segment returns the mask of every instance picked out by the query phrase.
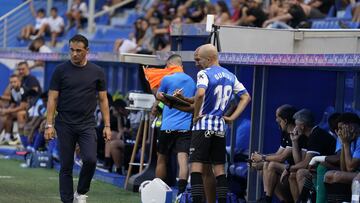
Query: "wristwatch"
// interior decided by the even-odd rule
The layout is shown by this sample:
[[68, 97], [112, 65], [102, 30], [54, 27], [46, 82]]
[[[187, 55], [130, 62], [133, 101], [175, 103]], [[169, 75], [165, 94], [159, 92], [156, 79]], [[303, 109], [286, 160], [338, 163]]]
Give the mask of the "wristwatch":
[[52, 128], [54, 127], [53, 124], [46, 124], [45, 127], [45, 129]]
[[266, 155], [262, 155], [262, 161], [266, 161]]

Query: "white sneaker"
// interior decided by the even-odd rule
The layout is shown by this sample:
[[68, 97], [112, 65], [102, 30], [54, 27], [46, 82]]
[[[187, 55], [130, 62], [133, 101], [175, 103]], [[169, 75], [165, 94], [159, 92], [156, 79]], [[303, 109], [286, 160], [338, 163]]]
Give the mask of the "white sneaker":
[[73, 203], [86, 203], [86, 198], [89, 196], [79, 194], [78, 195], [77, 190], [74, 194], [74, 198]]

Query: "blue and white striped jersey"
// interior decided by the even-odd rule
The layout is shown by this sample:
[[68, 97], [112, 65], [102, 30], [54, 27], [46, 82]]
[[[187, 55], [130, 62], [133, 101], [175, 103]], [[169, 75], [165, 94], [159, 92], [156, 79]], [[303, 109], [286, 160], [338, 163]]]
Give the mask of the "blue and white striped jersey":
[[246, 88], [238, 80], [234, 74], [230, 72], [226, 69], [220, 66], [212, 66], [204, 70], [199, 71], [197, 75], [197, 88], [205, 88], [205, 97], [199, 114], [205, 116], [196, 123], [194, 123], [193, 130], [203, 130], [224, 131], [225, 120], [222, 117], [225, 111], [232, 94], [235, 94], [239, 96], [247, 92]]

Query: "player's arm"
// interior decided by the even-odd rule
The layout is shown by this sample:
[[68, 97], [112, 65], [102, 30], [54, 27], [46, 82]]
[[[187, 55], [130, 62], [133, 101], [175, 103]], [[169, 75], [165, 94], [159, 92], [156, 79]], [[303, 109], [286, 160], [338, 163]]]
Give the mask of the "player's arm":
[[[162, 92], [158, 92], [156, 95], [157, 101], [161, 101], [162, 102], [166, 105], [172, 108], [178, 109], [178, 110], [191, 113], [194, 111], [194, 105], [190, 103], [189, 104], [188, 106], [180, 105], [175, 102], [171, 102], [166, 99], [163, 95]], [[189, 103], [187, 102], [183, 100], [184, 102]]]
[[194, 104], [194, 123], [198, 120], [200, 115], [199, 116], [201, 107], [202, 106], [205, 95], [206, 89], [199, 87], [201, 88], [198, 88], [195, 95]]
[[10, 101], [11, 100], [10, 96], [5, 95], [1, 95], [0, 98], [0, 100], [6, 101]]
[[195, 97], [185, 97], [182, 93], [183, 89], [178, 89], [174, 91], [173, 96], [174, 96], [183, 101], [191, 104], [194, 104], [194, 101]]
[[303, 160], [296, 164], [290, 167], [290, 172], [296, 172], [297, 170], [307, 168], [309, 163], [311, 160], [316, 154], [312, 153], [308, 153], [310, 152], [306, 153], [305, 158]]
[[224, 120], [227, 122], [231, 122], [238, 118], [248, 104], [251, 100], [250, 94], [249, 94], [245, 88], [242, 83], [240, 83], [235, 77], [235, 81], [233, 90], [235, 94], [240, 95], [240, 100], [234, 112], [229, 116], [224, 116]]
[[240, 96], [240, 100], [238, 104], [236, 109], [235, 110], [231, 115], [232, 116], [226, 117], [225, 121], [226, 120], [229, 121], [233, 121], [240, 116], [240, 115], [244, 110], [245, 108], [251, 100], [251, 98], [249, 94], [247, 93], [245, 93]]
[[105, 91], [99, 91], [99, 98], [100, 110], [102, 114], [102, 117], [104, 121], [104, 126], [110, 128], [110, 121], [109, 106], [107, 96], [107, 92]]
[[15, 107], [12, 107], [4, 110], [5, 112], [5, 114], [9, 114], [18, 112], [24, 110], [26, 110], [28, 106], [28, 103], [24, 101], [22, 101], [19, 106]]
[[48, 95], [47, 110], [47, 114], [46, 123], [52, 125], [53, 125], [53, 123], [55, 112], [57, 105], [58, 98], [59, 94], [59, 92], [55, 90], [49, 90]]
[[[349, 142], [345, 142], [344, 141], [342, 150], [344, 154], [344, 163], [346, 171], [351, 172], [356, 170], [360, 164], [360, 159], [356, 158], [351, 155], [350, 148], [350, 144]], [[360, 152], [360, 150], [358, 149], [357, 150], [357, 152]], [[357, 148], [359, 148], [360, 148], [360, 146], [357, 146]]]
[[334, 155], [326, 156], [325, 161], [326, 163], [337, 166], [340, 165], [340, 154], [339, 152]]
[[292, 152], [291, 148], [289, 147], [285, 148], [280, 148], [283, 149], [280, 153], [278, 153], [271, 155], [267, 155], [264, 159], [267, 161], [284, 162], [287, 158], [291, 156]]
[[105, 141], [110, 141], [112, 133], [111, 134], [110, 121], [109, 105], [108, 103], [107, 92], [105, 91], [99, 91], [99, 98], [100, 110], [102, 114], [102, 117], [104, 121], [103, 138], [104, 136]]

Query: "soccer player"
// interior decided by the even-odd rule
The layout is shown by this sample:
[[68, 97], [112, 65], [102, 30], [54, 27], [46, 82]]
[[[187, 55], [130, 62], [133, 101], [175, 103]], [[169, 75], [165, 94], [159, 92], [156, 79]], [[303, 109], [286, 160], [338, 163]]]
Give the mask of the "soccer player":
[[[203, 202], [203, 184], [202, 175], [205, 164], [212, 164], [216, 181], [216, 192], [219, 203], [225, 203], [228, 189], [224, 166], [226, 154], [225, 145], [225, 122], [229, 123], [235, 120], [243, 111], [251, 99], [246, 89], [237, 79], [235, 75], [219, 65], [218, 57], [218, 53], [215, 47], [209, 43], [198, 48], [198, 55], [195, 59], [202, 69], [197, 75], [197, 89], [194, 101], [193, 130], [192, 134], [190, 150], [192, 198], [194, 203]], [[234, 112], [229, 116], [224, 116], [224, 112], [230, 99], [232, 94], [239, 96], [240, 100]]]

